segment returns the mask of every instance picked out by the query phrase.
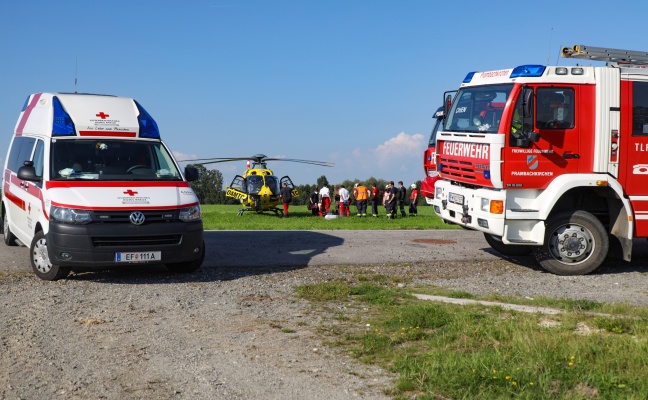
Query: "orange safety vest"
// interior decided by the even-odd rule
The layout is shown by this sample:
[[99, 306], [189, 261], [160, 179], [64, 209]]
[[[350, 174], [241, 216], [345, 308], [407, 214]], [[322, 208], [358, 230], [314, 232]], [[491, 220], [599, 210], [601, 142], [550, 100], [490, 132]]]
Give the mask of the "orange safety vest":
[[366, 200], [368, 199], [368, 195], [369, 193], [367, 188], [361, 185], [360, 184], [357, 188], [358, 193], [357, 194], [356, 200]]

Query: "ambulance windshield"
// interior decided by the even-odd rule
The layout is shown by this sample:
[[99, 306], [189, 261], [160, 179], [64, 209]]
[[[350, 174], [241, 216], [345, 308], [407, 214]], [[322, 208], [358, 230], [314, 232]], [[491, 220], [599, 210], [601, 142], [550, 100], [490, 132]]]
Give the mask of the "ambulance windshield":
[[72, 179], [87, 180], [129, 181], [140, 180], [182, 180], [181, 175], [167, 149], [161, 142], [151, 141], [115, 140], [80, 139], [65, 140], [55, 139], [51, 143], [50, 175], [52, 180], [68, 180]]
[[445, 131], [484, 133], [497, 133], [498, 131], [503, 110], [509, 95], [513, 87], [513, 83], [497, 85], [466, 87], [459, 90], [454, 100], [446, 121], [444, 127]]

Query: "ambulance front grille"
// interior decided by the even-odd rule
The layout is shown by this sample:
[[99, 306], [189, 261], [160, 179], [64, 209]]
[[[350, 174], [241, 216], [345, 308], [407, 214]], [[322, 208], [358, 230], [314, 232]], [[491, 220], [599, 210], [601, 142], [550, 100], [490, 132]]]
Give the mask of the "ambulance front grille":
[[92, 241], [93, 247], [127, 247], [140, 246], [144, 247], [148, 246], [150, 247], [160, 245], [176, 245], [181, 243], [182, 239], [182, 235], [159, 235], [157, 236], [110, 236], [92, 237]]
[[[101, 223], [131, 223], [130, 216], [133, 211], [131, 210], [126, 210], [122, 211], [94, 211], [93, 221]], [[178, 219], [178, 214], [176, 210], [147, 210], [145, 211], [141, 211], [145, 217], [145, 223], [160, 222], [171, 222]]]

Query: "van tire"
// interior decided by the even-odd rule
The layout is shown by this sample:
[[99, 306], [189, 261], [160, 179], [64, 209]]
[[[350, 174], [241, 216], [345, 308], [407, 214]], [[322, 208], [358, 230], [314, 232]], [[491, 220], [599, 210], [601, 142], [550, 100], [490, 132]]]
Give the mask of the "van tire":
[[8, 217], [6, 212], [3, 217], [3, 223], [4, 241], [7, 246], [15, 246], [17, 245], [15, 236], [10, 230]]
[[70, 268], [51, 264], [48, 254], [47, 244], [47, 240], [43, 231], [37, 231], [33, 239], [30, 248], [30, 260], [33, 271], [40, 279], [48, 281], [53, 281], [65, 278], [70, 272]]
[[198, 270], [201, 266], [205, 258], [205, 245], [203, 241], [202, 248], [202, 253], [199, 259], [187, 262], [175, 263], [165, 264], [166, 268], [173, 272], [178, 273], [190, 273]]
[[609, 238], [604, 226], [595, 216], [588, 212], [580, 210], [574, 210], [559, 213], [550, 217], [546, 223], [544, 244], [534, 248], [534, 255], [541, 266], [546, 270], [557, 275], [567, 276], [572, 275], [585, 275], [597, 269], [604, 261], [609, 250]]
[[531, 254], [532, 250], [532, 246], [524, 245], [507, 245], [502, 242], [501, 237], [497, 237], [487, 233], [484, 234], [485, 239], [490, 246], [496, 251], [503, 255], [508, 256], [525, 256]]

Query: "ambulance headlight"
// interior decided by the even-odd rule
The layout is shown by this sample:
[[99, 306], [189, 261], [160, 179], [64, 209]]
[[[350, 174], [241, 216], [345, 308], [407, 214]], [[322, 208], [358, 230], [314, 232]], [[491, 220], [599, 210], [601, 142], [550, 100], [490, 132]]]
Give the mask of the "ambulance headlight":
[[179, 215], [179, 219], [184, 222], [198, 221], [201, 220], [202, 215], [200, 206], [197, 205], [186, 208], [181, 209]]
[[60, 223], [75, 224], [86, 224], [91, 223], [92, 219], [89, 211], [62, 207], [52, 206], [50, 210], [50, 220], [56, 222]]

